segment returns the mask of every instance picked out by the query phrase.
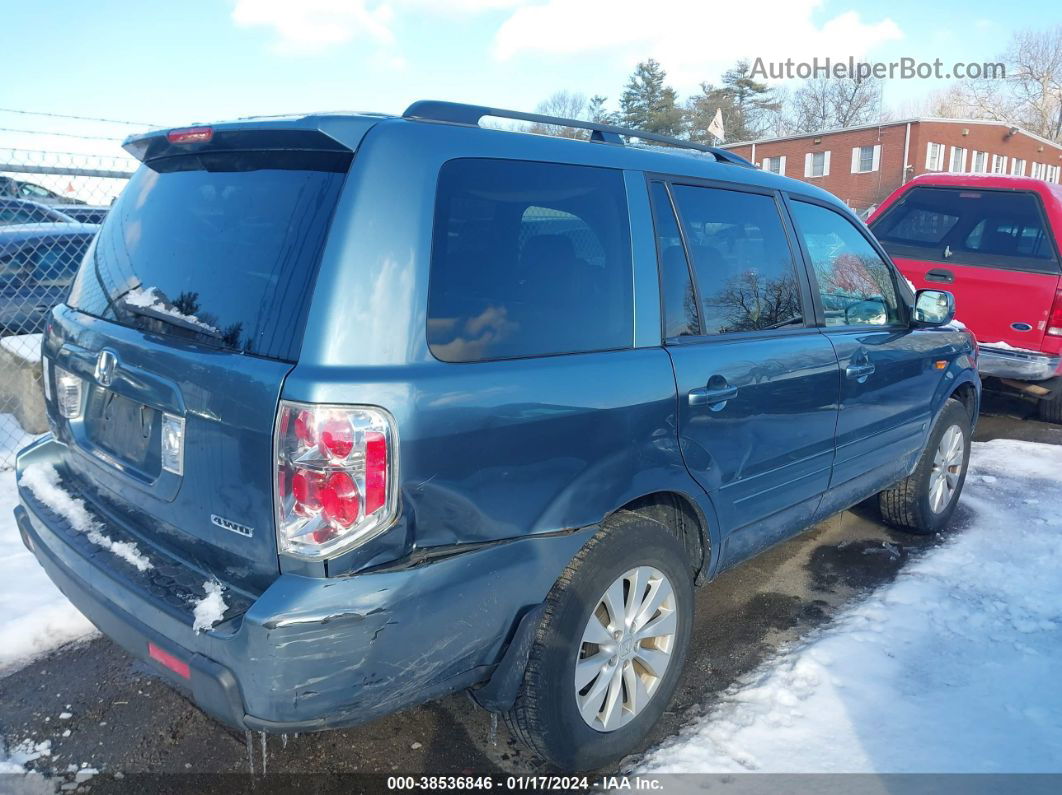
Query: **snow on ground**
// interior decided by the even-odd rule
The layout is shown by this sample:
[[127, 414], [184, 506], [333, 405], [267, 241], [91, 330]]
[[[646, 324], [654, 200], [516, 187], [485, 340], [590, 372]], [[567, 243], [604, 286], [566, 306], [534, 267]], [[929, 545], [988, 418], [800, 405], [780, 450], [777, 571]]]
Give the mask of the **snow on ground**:
[[95, 631], [88, 620], [74, 608], [51, 582], [32, 554], [23, 546], [13, 515], [17, 500], [14, 471], [0, 472], [0, 674], [4, 674], [65, 643], [91, 636]]
[[969, 519], [948, 541], [906, 566], [896, 580], [842, 613], [818, 634], [765, 664], [731, 688], [705, 717], [644, 757], [637, 768], [644, 773], [677, 772], [1062, 772], [1062, 525], [1062, 447], [1007, 440], [974, 444], [973, 461], [961, 502]]
[[0, 346], [22, 359], [31, 363], [39, 363], [41, 359], [42, 334], [36, 333], [23, 335], [7, 336], [0, 338]]

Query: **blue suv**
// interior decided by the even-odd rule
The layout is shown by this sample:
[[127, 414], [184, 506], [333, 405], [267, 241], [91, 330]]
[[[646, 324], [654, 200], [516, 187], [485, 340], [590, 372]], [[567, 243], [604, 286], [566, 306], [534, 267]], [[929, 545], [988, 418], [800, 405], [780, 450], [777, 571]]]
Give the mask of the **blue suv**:
[[[26, 543], [59, 587], [101, 630], [190, 694], [202, 709], [232, 726], [269, 733], [349, 726], [466, 688], [544, 758], [566, 770], [598, 769], [638, 747], [673, 695], [689, 644], [695, 585], [873, 494], [887, 522], [919, 533], [935, 532], [948, 522], [962, 489], [980, 396], [973, 338], [953, 325], [949, 293], [911, 290], [865, 227], [835, 197], [810, 185], [764, 172], [726, 151], [631, 130], [468, 105], [418, 101], [401, 116], [335, 115], [259, 119], [146, 134], [125, 143], [142, 163], [87, 252], [65, 303], [52, 312], [42, 344], [50, 434], [20, 453], [18, 523]], [[479, 126], [485, 116], [568, 126], [578, 138], [547, 137]]]

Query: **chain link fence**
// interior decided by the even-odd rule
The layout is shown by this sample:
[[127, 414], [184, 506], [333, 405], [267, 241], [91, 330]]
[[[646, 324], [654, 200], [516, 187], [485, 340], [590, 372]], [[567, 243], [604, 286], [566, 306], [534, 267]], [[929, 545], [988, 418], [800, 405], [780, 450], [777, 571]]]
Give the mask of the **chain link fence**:
[[137, 164], [135, 160], [124, 157], [0, 148], [0, 470], [12, 468], [17, 451], [47, 429], [43, 398], [40, 357], [41, 335], [52, 307], [63, 301], [86, 249]]

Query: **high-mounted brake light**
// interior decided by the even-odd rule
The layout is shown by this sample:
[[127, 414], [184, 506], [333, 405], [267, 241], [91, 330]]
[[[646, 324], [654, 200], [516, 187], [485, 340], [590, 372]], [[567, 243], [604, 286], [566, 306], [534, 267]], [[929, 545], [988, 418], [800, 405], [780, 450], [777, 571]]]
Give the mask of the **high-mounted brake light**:
[[171, 130], [166, 135], [168, 142], [175, 144], [204, 143], [211, 141], [213, 134], [213, 130], [211, 127], [202, 126], [188, 128]]
[[393, 421], [387, 413], [378, 408], [326, 405], [311, 405], [282, 401], [279, 410], [276, 439], [276, 507], [278, 542], [281, 551], [310, 558], [329, 557], [371, 539], [391, 526], [397, 511], [397, 494], [395, 454], [397, 439]]
[[1047, 323], [1046, 334], [1053, 336], [1062, 336], [1062, 288], [1057, 288], [1055, 294], [1052, 306]]

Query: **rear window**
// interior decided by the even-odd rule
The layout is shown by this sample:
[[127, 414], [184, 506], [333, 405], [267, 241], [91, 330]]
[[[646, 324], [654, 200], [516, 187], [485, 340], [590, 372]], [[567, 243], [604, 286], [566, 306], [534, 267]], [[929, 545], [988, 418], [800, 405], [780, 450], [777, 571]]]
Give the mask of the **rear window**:
[[1037, 198], [1033, 193], [955, 188], [915, 187], [873, 224], [872, 230], [889, 252], [898, 256], [959, 264], [1053, 273], [1058, 270], [1056, 253]]
[[627, 348], [633, 340], [632, 267], [625, 191], [620, 171], [570, 165], [482, 159], [461, 159], [445, 163], [439, 177], [429, 291], [427, 337], [432, 354], [443, 361], [460, 362]]
[[306, 152], [209, 153], [168, 158], [140, 167], [113, 207], [73, 284], [68, 304], [73, 308], [107, 320], [207, 345], [264, 357], [292, 361], [297, 359], [306, 312], [321, 252], [350, 159], [349, 153]]

